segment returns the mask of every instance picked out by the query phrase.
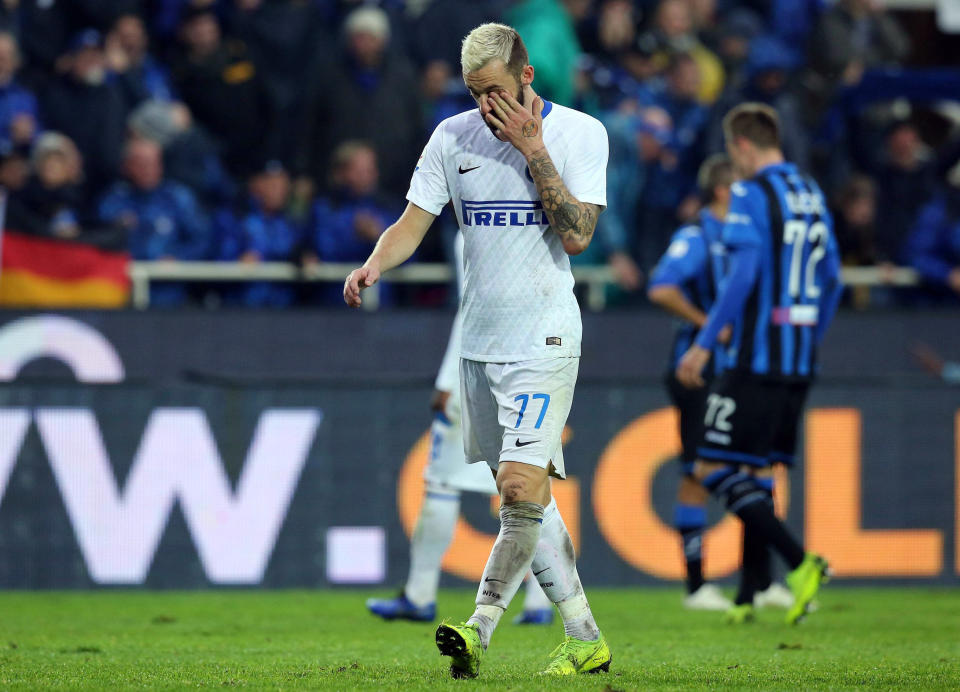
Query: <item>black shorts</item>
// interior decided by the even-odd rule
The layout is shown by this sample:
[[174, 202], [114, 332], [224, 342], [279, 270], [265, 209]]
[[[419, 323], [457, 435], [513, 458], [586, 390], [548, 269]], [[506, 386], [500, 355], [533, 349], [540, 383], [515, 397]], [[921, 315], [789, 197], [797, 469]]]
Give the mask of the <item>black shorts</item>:
[[694, 463], [698, 457], [697, 449], [703, 438], [703, 426], [708, 388], [687, 389], [676, 378], [675, 373], [669, 373], [665, 379], [665, 384], [673, 405], [679, 410], [679, 429], [682, 447], [681, 460], [681, 470], [683, 475], [692, 476]]
[[776, 463], [793, 464], [799, 429], [810, 384], [808, 381], [794, 381], [755, 375], [738, 371], [727, 371], [716, 380], [706, 398], [703, 432], [697, 455], [706, 461], [725, 462], [762, 467]]

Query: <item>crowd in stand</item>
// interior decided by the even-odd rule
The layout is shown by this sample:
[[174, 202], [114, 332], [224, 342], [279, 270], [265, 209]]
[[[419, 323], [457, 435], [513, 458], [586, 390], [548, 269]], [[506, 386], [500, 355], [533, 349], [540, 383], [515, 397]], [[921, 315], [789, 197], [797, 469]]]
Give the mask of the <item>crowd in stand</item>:
[[[0, 182], [9, 192], [6, 227], [26, 233], [125, 248], [137, 259], [328, 262], [361, 262], [400, 209], [416, 158], [434, 125], [449, 115], [474, 107], [459, 77], [459, 41], [477, 23], [498, 19], [515, 26], [526, 40], [540, 96], [587, 111], [604, 121], [611, 139], [607, 212], [601, 215], [595, 243], [576, 261], [611, 265], [625, 302], [634, 299], [674, 228], [697, 213], [696, 171], [706, 156], [723, 148], [720, 121], [732, 104], [755, 99], [775, 106], [782, 119], [786, 153], [830, 190], [844, 261], [855, 265], [900, 264], [915, 267], [931, 287], [920, 299], [954, 301], [960, 296], [960, 170], [959, 119], [945, 102], [960, 100], [960, 70], [910, 70], [911, 38], [879, 0], [384, 0], [0, 0]], [[336, 291], [255, 283], [219, 291], [219, 300], [253, 306], [284, 306], [300, 302], [336, 302]], [[417, 258], [442, 261], [453, 221], [447, 217]], [[153, 291], [153, 304], [177, 305], [197, 298], [185, 286], [167, 285]], [[400, 300], [429, 300], [415, 293]]]

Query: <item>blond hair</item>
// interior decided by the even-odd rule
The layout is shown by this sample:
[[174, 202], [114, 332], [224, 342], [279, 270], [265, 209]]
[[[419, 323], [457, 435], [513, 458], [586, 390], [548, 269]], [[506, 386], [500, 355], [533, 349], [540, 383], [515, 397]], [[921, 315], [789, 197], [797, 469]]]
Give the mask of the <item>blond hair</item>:
[[735, 175], [732, 163], [726, 154], [718, 153], [712, 155], [705, 160], [699, 169], [697, 179], [701, 194], [711, 202], [714, 198], [715, 187], [728, 187], [735, 181]]
[[511, 27], [500, 23], [485, 23], [473, 29], [463, 40], [461, 50], [462, 73], [466, 74], [481, 69], [493, 60], [498, 59], [502, 60], [508, 71], [519, 80], [520, 74], [529, 61], [527, 50], [517, 31]]

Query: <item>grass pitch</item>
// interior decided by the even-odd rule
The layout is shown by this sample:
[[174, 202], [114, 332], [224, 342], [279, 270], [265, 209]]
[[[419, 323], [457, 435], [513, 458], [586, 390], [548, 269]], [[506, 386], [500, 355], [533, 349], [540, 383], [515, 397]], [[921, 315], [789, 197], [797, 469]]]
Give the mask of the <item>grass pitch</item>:
[[[364, 599], [372, 593], [356, 591], [52, 592], [8, 592], [0, 594], [0, 689], [218, 687], [430, 690], [447, 687], [476, 690], [576, 689], [621, 690], [717, 688], [763, 689], [880, 688], [960, 689], [960, 589], [861, 589], [828, 587], [822, 595], [820, 609], [798, 628], [782, 625], [782, 611], [760, 611], [758, 622], [742, 627], [725, 626], [717, 613], [694, 613], [681, 610], [679, 589], [589, 589], [593, 609], [614, 653], [611, 673], [560, 680], [537, 679], [536, 672], [546, 666], [548, 653], [562, 638], [562, 627], [516, 627], [505, 615], [475, 681], [451, 681], [432, 641], [435, 625], [382, 622], [365, 612]], [[473, 590], [446, 590], [440, 595], [439, 612], [458, 621], [472, 612]]]

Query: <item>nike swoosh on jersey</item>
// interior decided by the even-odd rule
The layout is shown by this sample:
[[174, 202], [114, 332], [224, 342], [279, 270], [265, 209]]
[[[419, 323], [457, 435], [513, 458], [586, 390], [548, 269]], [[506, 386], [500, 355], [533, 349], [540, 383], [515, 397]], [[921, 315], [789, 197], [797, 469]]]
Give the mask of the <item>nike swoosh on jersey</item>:
[[464, 169], [462, 166], [458, 166], [458, 173], [462, 175], [473, 170], [475, 170], [480, 167], [479, 165], [473, 167]]

